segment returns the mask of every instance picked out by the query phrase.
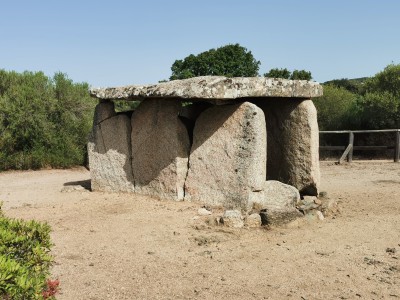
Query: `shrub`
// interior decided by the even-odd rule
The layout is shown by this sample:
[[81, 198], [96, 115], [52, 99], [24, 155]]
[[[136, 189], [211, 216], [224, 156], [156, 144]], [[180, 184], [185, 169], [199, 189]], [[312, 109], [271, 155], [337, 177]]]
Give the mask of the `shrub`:
[[358, 96], [343, 88], [330, 85], [324, 85], [324, 96], [314, 99], [314, 101], [318, 114], [318, 121], [320, 130], [331, 130], [350, 129], [354, 129], [358, 126], [359, 120], [359, 109], [357, 106]]
[[50, 228], [47, 224], [34, 221], [27, 221], [11, 219], [4, 216], [0, 210], [0, 297], [3, 299], [47, 299], [52, 297], [56, 292], [58, 285], [58, 281], [48, 281], [49, 269], [52, 259], [49, 253], [51, 247], [50, 238]]
[[29, 72], [19, 73], [0, 70], [0, 170], [13, 169], [36, 169], [48, 166], [55, 167], [66, 167], [83, 164], [86, 156], [86, 140], [92, 124], [92, 119], [95, 102], [90, 98], [87, 83], [73, 83], [64, 73], [56, 73], [53, 78], [49, 78], [41, 72]]

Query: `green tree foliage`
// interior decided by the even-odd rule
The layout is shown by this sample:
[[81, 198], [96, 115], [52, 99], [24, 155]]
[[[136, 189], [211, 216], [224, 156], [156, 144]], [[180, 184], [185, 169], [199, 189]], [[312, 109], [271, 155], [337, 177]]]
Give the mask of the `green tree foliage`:
[[305, 80], [310, 81], [312, 79], [312, 75], [310, 71], [300, 70], [294, 70], [291, 75], [290, 78], [290, 79], [295, 80]]
[[314, 101], [318, 110], [320, 127], [325, 130], [344, 129], [381, 129], [400, 128], [400, 65], [390, 64], [384, 70], [369, 78], [347, 79], [339, 79], [330, 81], [324, 84], [324, 96]]
[[0, 170], [13, 169], [41, 168], [46, 166], [61, 167], [83, 164], [85, 158], [87, 135], [91, 127], [93, 110], [95, 103], [90, 98], [88, 91], [88, 85], [84, 83], [73, 83], [64, 73], [56, 73], [53, 78], [49, 78], [41, 72], [29, 72], [19, 73], [0, 70]]
[[314, 102], [318, 112], [318, 121], [320, 130], [333, 130], [348, 129], [353, 126], [354, 126], [357, 121], [357, 104], [358, 96], [341, 87], [337, 87], [333, 85], [324, 85], [324, 96], [315, 99]]
[[272, 69], [267, 73], [264, 74], [264, 77], [275, 78], [277, 78], [290, 79], [291, 73], [288, 69], [284, 68], [284, 69], [273, 68], [275, 69]]
[[381, 92], [367, 92], [364, 96], [360, 98], [358, 105], [361, 111], [360, 116], [361, 128], [366, 129], [387, 129], [394, 128], [392, 129], [400, 128], [400, 98], [391, 93], [387, 91]]
[[400, 64], [390, 64], [382, 71], [378, 73], [374, 76], [365, 81], [366, 88], [366, 92], [377, 92], [381, 93], [383, 92], [387, 92], [393, 95], [398, 98], [400, 97]]
[[325, 82], [324, 84], [327, 85], [327, 84], [336, 86], [337, 87], [341, 87], [351, 92], [356, 94], [360, 94], [360, 95], [365, 93], [365, 86], [364, 84], [367, 79], [367, 77], [362, 77], [364, 78], [350, 79], [345, 78], [339, 79], [337, 79]]
[[191, 54], [182, 60], [176, 60], [171, 67], [172, 73], [170, 80], [191, 78], [192, 77], [209, 75], [233, 77], [250, 77], [257, 76], [259, 68], [260, 62], [255, 59], [250, 51], [238, 44], [231, 44], [215, 49], [211, 49], [196, 55]]
[[359, 105], [362, 110], [362, 116], [361, 121], [364, 128], [372, 129], [381, 128], [400, 128], [400, 65], [390, 64], [382, 71], [365, 81], [365, 96], [360, 100]]
[[312, 80], [312, 76], [311, 72], [304, 70], [295, 70], [292, 72], [285, 68], [283, 69], [273, 68], [275, 69], [272, 69], [268, 72], [264, 74], [264, 77], [275, 78], [279, 78], [295, 80], [308, 80], [308, 81]]

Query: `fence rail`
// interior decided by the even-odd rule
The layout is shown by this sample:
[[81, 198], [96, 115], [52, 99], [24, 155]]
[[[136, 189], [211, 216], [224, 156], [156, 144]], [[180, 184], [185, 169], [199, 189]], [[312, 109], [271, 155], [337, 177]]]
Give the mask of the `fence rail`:
[[[353, 158], [353, 150], [387, 150], [394, 149], [394, 162], [400, 162], [400, 129], [386, 129], [382, 130], [353, 130], [331, 131], [320, 131], [320, 134], [349, 134], [349, 141], [347, 146], [320, 146], [320, 150], [345, 150], [339, 160], [339, 163], [341, 163], [347, 158], [348, 163], [351, 163]], [[391, 132], [395, 133], [395, 142], [394, 146], [354, 146], [354, 135], [357, 133], [383, 133], [386, 132]]]

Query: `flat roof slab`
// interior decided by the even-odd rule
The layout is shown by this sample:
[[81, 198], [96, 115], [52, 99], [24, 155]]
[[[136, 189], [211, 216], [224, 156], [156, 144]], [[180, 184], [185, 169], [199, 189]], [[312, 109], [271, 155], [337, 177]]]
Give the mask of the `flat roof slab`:
[[308, 98], [319, 97], [323, 95], [323, 90], [321, 85], [316, 82], [301, 80], [293, 80], [259, 77], [239, 77], [229, 78], [221, 76], [204, 76], [187, 79], [171, 81], [148, 85], [132, 85], [120, 87], [98, 88], [94, 88], [90, 90], [91, 97], [107, 100], [143, 100], [146, 98], [175, 98], [182, 99], [229, 100], [241, 98]]

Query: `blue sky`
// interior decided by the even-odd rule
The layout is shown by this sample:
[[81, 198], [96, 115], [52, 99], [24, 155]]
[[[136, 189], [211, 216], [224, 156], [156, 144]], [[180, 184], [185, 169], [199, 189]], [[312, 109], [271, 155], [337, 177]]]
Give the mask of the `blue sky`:
[[211, 0], [193, 1], [189, 0], [103, 1], [70, 0], [66, 1], [0, 0], [0, 69], [20, 71], [41, 71], [51, 76], [58, 71], [67, 73], [70, 78], [78, 82], [85, 81], [94, 87], [152, 83], [169, 78], [171, 65], [175, 60], [227, 44], [238, 43], [252, 52], [256, 59], [261, 61], [260, 74], [266, 73], [271, 68], [305, 69], [311, 71], [315, 80], [321, 82], [337, 78], [354, 78], [374, 75], [390, 63], [400, 63], [400, 0], [305, 0], [301, 1], [237, 0]]

